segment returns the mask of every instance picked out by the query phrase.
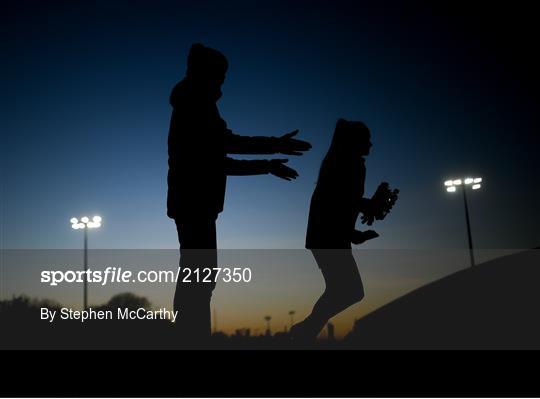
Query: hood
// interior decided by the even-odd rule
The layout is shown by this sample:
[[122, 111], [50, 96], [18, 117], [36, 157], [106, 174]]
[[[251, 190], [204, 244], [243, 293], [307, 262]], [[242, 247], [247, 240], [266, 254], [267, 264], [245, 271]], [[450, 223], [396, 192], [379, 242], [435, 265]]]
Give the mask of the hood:
[[187, 102], [207, 102], [216, 103], [222, 95], [219, 85], [214, 84], [210, 82], [198, 81], [193, 80], [186, 77], [175, 85], [171, 92], [169, 99], [169, 102], [172, 107], [176, 107]]
[[225, 56], [219, 51], [203, 45], [199, 43], [195, 43], [191, 47], [188, 57], [187, 63], [188, 67], [185, 75], [199, 79], [212, 79], [218, 77], [224, 76], [228, 68], [228, 62]]

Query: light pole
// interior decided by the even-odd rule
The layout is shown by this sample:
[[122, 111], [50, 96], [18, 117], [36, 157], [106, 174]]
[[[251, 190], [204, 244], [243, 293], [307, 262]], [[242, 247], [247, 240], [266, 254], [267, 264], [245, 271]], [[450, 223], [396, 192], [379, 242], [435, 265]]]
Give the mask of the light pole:
[[215, 308], [214, 307], [213, 316], [213, 321], [214, 331], [214, 335], [217, 331], [217, 312]]
[[295, 311], [293, 310], [289, 311], [288, 313], [290, 317], [290, 321], [291, 329], [294, 323], [294, 317]]
[[69, 219], [72, 224], [72, 228], [76, 230], [80, 229], [84, 230], [84, 283], [83, 306], [84, 310], [87, 310], [88, 306], [88, 280], [87, 276], [88, 262], [88, 229], [95, 228], [100, 228], [102, 219], [101, 216], [94, 216], [91, 222], [88, 217], [84, 216], [79, 221], [76, 217]]
[[481, 188], [482, 178], [480, 177], [466, 177], [468, 178], [460, 179], [448, 180], [444, 182], [445, 187], [447, 192], [452, 193], [456, 192], [458, 187], [461, 187], [463, 194], [467, 230], [471, 267], [475, 266], [475, 262], [474, 258], [472, 237], [470, 223], [469, 212], [467, 198], [467, 187], [471, 187], [472, 190], [476, 190]]
[[271, 316], [268, 315], [264, 317], [264, 319], [267, 323], [267, 326], [266, 335], [269, 336], [271, 335], [270, 324]]

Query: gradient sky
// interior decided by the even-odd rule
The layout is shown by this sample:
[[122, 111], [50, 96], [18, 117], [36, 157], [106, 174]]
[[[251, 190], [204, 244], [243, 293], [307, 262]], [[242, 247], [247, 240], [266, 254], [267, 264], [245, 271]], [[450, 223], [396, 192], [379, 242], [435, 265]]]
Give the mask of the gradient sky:
[[218, 245], [222, 248], [303, 248], [309, 201], [321, 161], [327, 149], [338, 117], [364, 121], [372, 130], [374, 147], [367, 161], [366, 193], [371, 194], [381, 180], [401, 189], [401, 199], [387, 219], [374, 227], [382, 236], [364, 247], [379, 249], [457, 249], [467, 247], [462, 198], [444, 192], [444, 179], [479, 174], [486, 182], [470, 199], [473, 236], [477, 248], [530, 248], [540, 245], [540, 190], [538, 186], [538, 84], [531, 52], [533, 41], [532, 13], [525, 10], [500, 10], [469, 6], [464, 9], [430, 5], [325, 1], [294, 2], [68, 1], [35, 2], [13, 1], [2, 14], [3, 90], [1, 248], [24, 249], [81, 248], [82, 232], [70, 229], [70, 217], [99, 214], [104, 218], [102, 229], [90, 233], [91, 248], [176, 248], [177, 240], [174, 224], [166, 215], [167, 134], [171, 109], [167, 101], [171, 89], [184, 75], [189, 45], [198, 41], [222, 51], [231, 63], [219, 108], [230, 128], [242, 135], [280, 135], [298, 127], [301, 138], [313, 143], [312, 151], [289, 162], [301, 175], [292, 183], [271, 176], [229, 177], [225, 207], [218, 224]]
[[2, 140], [3, 186], [2, 228], [4, 248], [78, 248], [82, 234], [69, 229], [69, 217], [98, 213], [104, 217], [103, 228], [91, 236], [91, 245], [98, 248], [175, 248], [176, 240], [174, 225], [165, 215], [166, 183], [166, 143], [170, 111], [167, 98], [173, 85], [183, 77], [187, 52], [192, 42], [199, 41], [225, 52], [231, 64], [219, 106], [223, 116], [235, 133], [257, 135], [279, 135], [299, 127], [303, 138], [313, 143], [313, 151], [289, 162], [301, 175], [292, 184], [270, 176], [229, 178], [225, 210], [219, 221], [219, 243], [222, 248], [303, 248], [309, 201], [318, 170], [338, 117], [364, 120], [373, 132], [374, 149], [368, 160], [367, 192], [371, 194], [380, 180], [387, 180], [403, 192], [393, 215], [377, 227], [382, 236], [368, 245], [374, 248], [457, 248], [466, 246], [462, 199], [445, 193], [441, 184], [448, 177], [478, 174], [485, 178], [485, 186], [470, 199], [475, 242], [482, 248], [526, 248], [540, 244], [537, 177], [538, 164], [532, 152], [538, 125], [537, 109], [524, 99], [523, 74], [508, 68], [509, 58], [502, 45], [482, 27], [475, 31], [464, 17], [452, 17], [448, 10], [332, 2], [244, 2], [236, 3], [144, 1], [82, 2], [20, 2], [7, 9], [4, 90], [6, 137]]

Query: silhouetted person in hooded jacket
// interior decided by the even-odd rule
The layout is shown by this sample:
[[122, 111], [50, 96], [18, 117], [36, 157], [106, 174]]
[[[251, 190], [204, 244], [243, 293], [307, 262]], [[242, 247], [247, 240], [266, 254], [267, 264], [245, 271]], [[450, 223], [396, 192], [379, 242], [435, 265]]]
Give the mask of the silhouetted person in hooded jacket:
[[329, 319], [362, 299], [364, 295], [363, 284], [352, 251], [351, 243], [359, 244], [379, 236], [374, 230], [360, 231], [355, 227], [359, 213], [363, 214], [363, 221], [371, 225], [374, 219], [382, 220], [397, 200], [397, 190], [389, 191], [387, 183], [382, 183], [373, 198], [364, 198], [364, 188], [366, 172], [364, 156], [368, 155], [372, 146], [370, 132], [364, 123], [339, 119], [336, 126], [331, 145], [322, 163], [319, 174], [317, 184], [311, 199], [306, 239], [306, 248], [310, 249], [323, 275], [326, 286], [325, 291], [316, 303], [310, 315], [304, 320], [291, 327], [291, 337], [298, 342], [308, 343], [314, 341]]
[[[259, 160], [234, 160], [226, 154], [275, 154], [300, 155], [311, 147], [309, 143], [291, 138], [298, 133], [298, 129], [281, 137], [251, 137], [235, 135], [220, 116], [216, 103], [222, 95], [220, 88], [224, 81], [228, 63], [224, 55], [217, 51], [201, 44], [194, 44], [189, 52], [186, 76], [171, 90], [170, 103], [173, 107], [168, 140], [168, 153], [169, 157], [167, 215], [176, 222], [181, 254], [180, 267], [193, 269], [201, 269], [217, 267], [216, 220], [223, 208], [227, 175], [248, 175], [271, 174], [289, 181], [297, 177], [296, 171], [284, 165], [287, 159]], [[215, 287], [214, 272], [210, 276], [211, 282], [196, 282], [192, 273], [190, 283], [178, 280], [173, 307], [180, 312], [177, 324], [179, 335], [187, 342], [203, 342], [209, 337], [211, 329], [210, 303], [212, 292]]]

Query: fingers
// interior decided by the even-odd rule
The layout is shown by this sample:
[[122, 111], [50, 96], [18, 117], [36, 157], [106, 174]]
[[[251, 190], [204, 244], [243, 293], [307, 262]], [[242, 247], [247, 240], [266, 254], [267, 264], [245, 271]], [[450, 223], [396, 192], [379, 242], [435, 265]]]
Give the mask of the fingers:
[[366, 224], [370, 226], [372, 225], [374, 220], [374, 216], [373, 215], [369, 215], [363, 214], [361, 222], [364, 224]]
[[298, 177], [298, 175], [297, 171], [291, 168], [284, 166], [283, 165], [282, 171], [287, 174], [288, 177], [294, 178]]
[[311, 149], [312, 147], [310, 143], [306, 141], [294, 139], [293, 137], [297, 135], [300, 130], [297, 129], [284, 135], [280, 137], [280, 146], [281, 148], [279, 152], [289, 155], [296, 155], [294, 156], [302, 155], [302, 152]]
[[379, 234], [373, 230], [368, 230], [364, 232], [364, 236], [366, 239], [367, 240], [379, 237]]
[[310, 144], [308, 141], [300, 140], [295, 140], [298, 141], [298, 144], [304, 146], [302, 147], [308, 149], [312, 148], [311, 142]]
[[289, 181], [291, 181], [297, 177], [295, 176], [291, 176], [283, 174], [276, 174], [274, 175], [282, 179]]
[[289, 138], [293, 137], [298, 134], [299, 130], [300, 129], [297, 129], [293, 131], [286, 134], [281, 137], [283, 138]]
[[303, 140], [291, 139], [291, 143], [293, 143], [295, 147], [296, 148], [302, 150], [307, 150], [311, 148], [312, 147], [310, 143], [306, 141]]
[[298, 173], [293, 169], [286, 166], [282, 166], [278, 172], [280, 177], [285, 177], [289, 179], [295, 179], [297, 176], [298, 178]]
[[272, 159], [271, 162], [272, 167], [270, 173], [278, 177], [289, 181], [298, 177], [297, 171], [285, 165], [288, 161], [288, 159]]
[[284, 152], [283, 153], [283, 154], [288, 155], [296, 155], [294, 156], [302, 155], [302, 153], [298, 151], [286, 151]]

